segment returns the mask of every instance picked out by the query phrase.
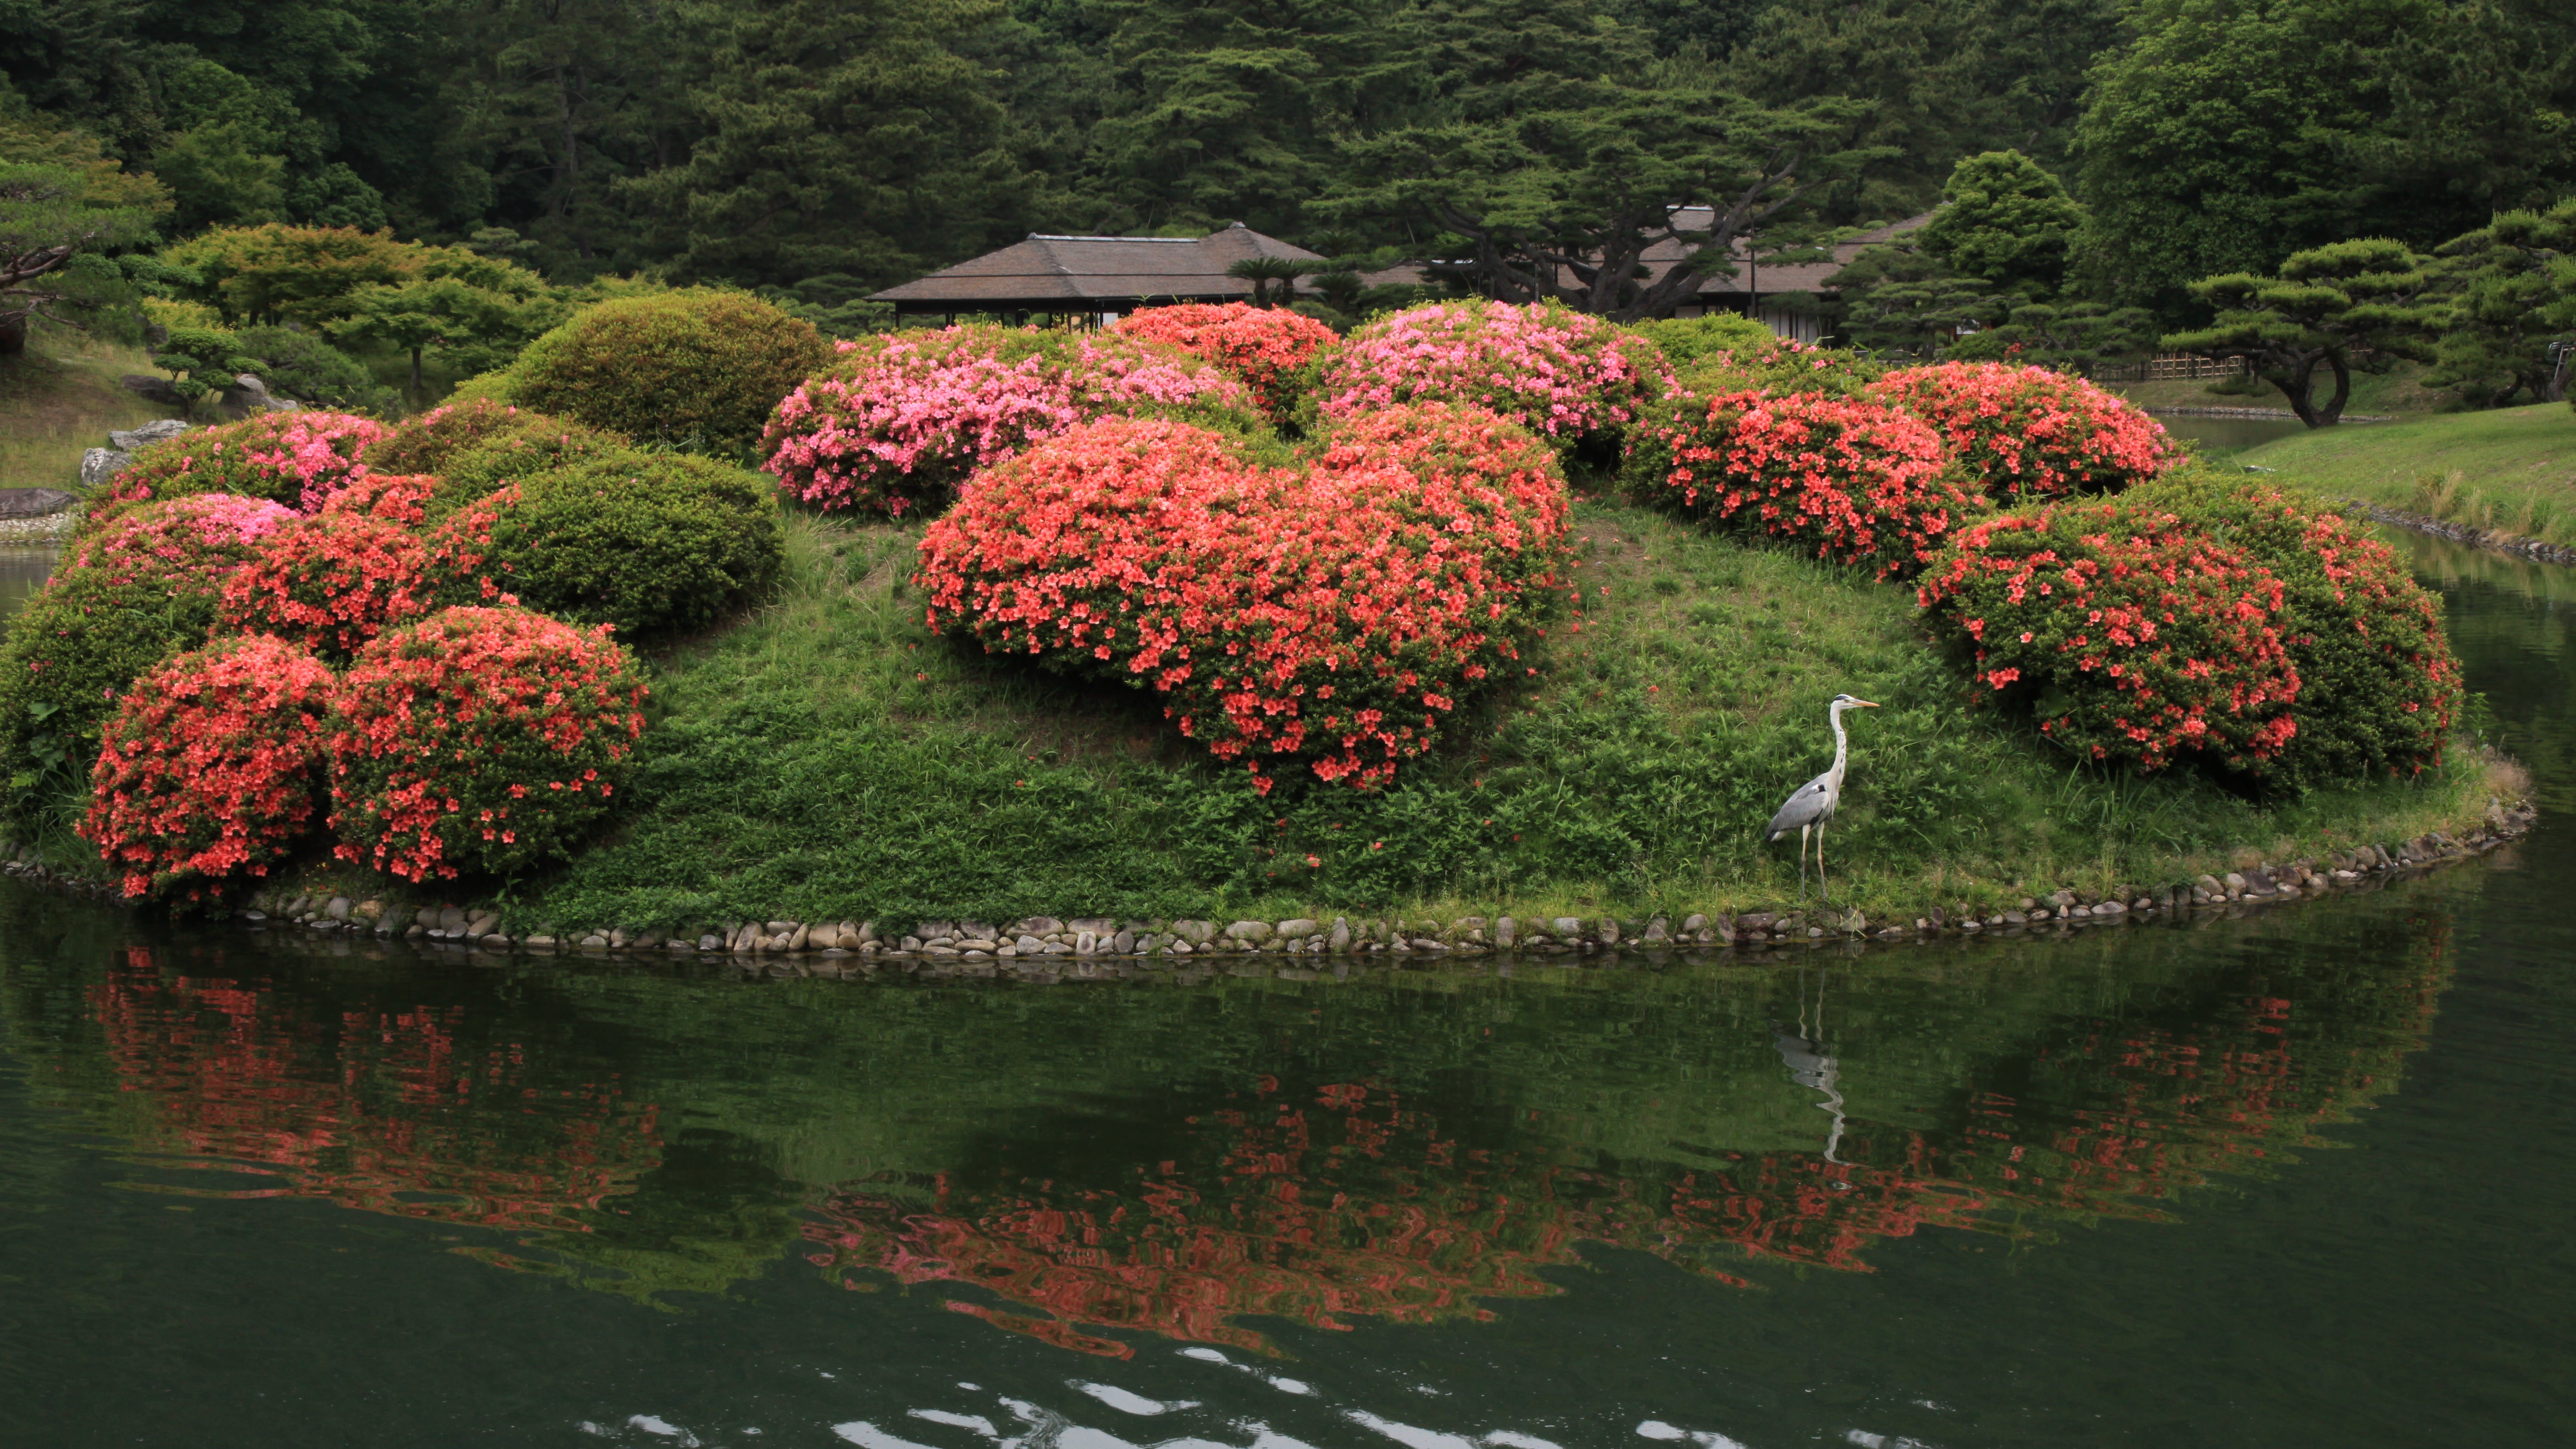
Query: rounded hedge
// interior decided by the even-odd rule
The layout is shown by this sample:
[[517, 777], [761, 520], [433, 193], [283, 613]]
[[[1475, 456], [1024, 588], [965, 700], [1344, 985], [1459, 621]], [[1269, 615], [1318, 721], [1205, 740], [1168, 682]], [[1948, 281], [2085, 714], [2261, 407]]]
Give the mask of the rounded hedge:
[[437, 483], [425, 505], [427, 522], [437, 524], [455, 511], [510, 484], [557, 468], [634, 455], [634, 445], [621, 435], [542, 414], [522, 412], [522, 424], [497, 431], [451, 454], [437, 471]]
[[2412, 775], [2440, 761], [2462, 698], [2462, 670], [2448, 642], [2439, 600], [2418, 584], [2395, 549], [2356, 530], [2346, 518], [2263, 482], [2205, 474], [2163, 482], [2127, 495], [2141, 507], [2164, 507], [2269, 569], [2286, 590], [2285, 642], [2301, 683], [2293, 712], [2298, 731], [2262, 773], [2277, 788], [2302, 790], [2367, 779]]
[[1339, 343], [1338, 334], [1327, 324], [1285, 309], [1233, 302], [1220, 304], [1188, 303], [1142, 308], [1119, 319], [1114, 329], [1122, 335], [1168, 344], [1215, 363], [1251, 390], [1254, 402], [1275, 425], [1287, 423], [1298, 395], [1298, 379], [1318, 353]]
[[693, 290], [613, 299], [586, 309], [532, 343], [511, 367], [510, 398], [521, 405], [640, 438], [663, 438], [731, 448], [754, 442], [778, 401], [829, 360], [830, 347], [813, 325], [747, 293]]
[[0, 805], [12, 819], [33, 824], [80, 786], [100, 747], [101, 724], [134, 679], [182, 651], [205, 643], [217, 612], [218, 589], [203, 578], [186, 574], [122, 578], [107, 570], [65, 567], [21, 607], [0, 647]]
[[503, 597], [569, 620], [613, 625], [623, 637], [655, 636], [705, 625], [773, 585], [785, 566], [785, 538], [773, 489], [763, 476], [697, 456], [621, 451], [527, 474], [447, 516], [430, 537], [431, 570], [450, 582], [451, 596], [476, 603]]
[[2102, 500], [2060, 500], [2031, 506], [1972, 524], [1926, 570], [1917, 597], [1940, 633], [1973, 657], [1973, 679], [1988, 696], [2031, 711], [2045, 736], [2084, 759], [2128, 764], [2144, 774], [2191, 755], [2248, 779], [2262, 777], [2299, 731], [2295, 710], [2302, 683], [2287, 642], [2295, 627], [2283, 582], [2257, 558], [2181, 515], [2124, 495]]
[[337, 680], [330, 670], [302, 649], [265, 635], [226, 639], [171, 660], [137, 679], [105, 726], [103, 746], [91, 771], [92, 803], [78, 830], [119, 873], [128, 897], [182, 889], [194, 900], [229, 878], [262, 875], [292, 852], [317, 822], [327, 716]]
[[1379, 318], [1356, 329], [1321, 365], [1314, 405], [1324, 419], [1341, 419], [1408, 402], [1441, 402], [1485, 408], [1531, 428], [1564, 452], [1616, 438], [1673, 385], [1669, 368], [1654, 342], [1633, 330], [1550, 303], [1519, 305], [1486, 301], [1437, 304]]
[[430, 612], [435, 596], [427, 550], [419, 537], [396, 523], [365, 516], [329, 515], [295, 521], [264, 540], [252, 558], [225, 581], [216, 626], [223, 633], [277, 635], [334, 662], [346, 661], [382, 631]]
[[219, 590], [225, 578], [255, 555], [266, 539], [301, 516], [275, 501], [224, 494], [200, 494], [165, 501], [130, 505], [103, 516], [71, 546], [63, 566], [67, 571], [93, 571], [120, 584], [156, 579]]
[[1871, 566], [1879, 578], [1913, 573], [1982, 503], [1955, 475], [1937, 434], [1909, 414], [1832, 394], [1743, 392], [1704, 399], [1676, 399], [1630, 436], [1628, 477], [1641, 498], [1740, 532], [1783, 538], [1836, 564]]
[[1117, 333], [1082, 335], [1053, 330], [970, 324], [876, 335], [839, 344], [837, 362], [781, 399], [763, 437], [764, 467], [791, 497], [825, 511], [857, 509], [897, 516], [941, 502], [969, 476], [1084, 422], [1108, 416], [1172, 415], [1232, 432], [1259, 427], [1248, 388], [1208, 361], [1174, 346]]
[[311, 410], [261, 413], [234, 423], [194, 430], [137, 450], [132, 465], [111, 477], [90, 506], [94, 516], [120, 504], [210, 493], [264, 498], [311, 514], [361, 466], [365, 451], [388, 432], [384, 425], [360, 416]]
[[1938, 428], [1955, 457], [1973, 471], [1992, 496], [2043, 497], [2117, 491], [2157, 477], [2183, 460], [2160, 424], [2127, 401], [2083, 379], [2043, 368], [1993, 363], [1946, 363], [1891, 371], [1870, 389], [1874, 400], [1917, 413]]
[[572, 427], [543, 413], [491, 398], [448, 403], [404, 420], [368, 448], [363, 460], [372, 470], [402, 473], [440, 474], [455, 456], [503, 435], [540, 434]]
[[338, 858], [419, 882], [473, 872], [510, 877], [568, 857], [607, 813], [645, 727], [646, 692], [629, 657], [599, 629], [586, 630], [518, 608], [453, 608], [381, 636], [365, 649], [343, 679], [330, 725], [332, 825]]
[[1167, 716], [1220, 760], [1242, 761], [1265, 793], [1282, 759], [1300, 760], [1318, 778], [1366, 790], [1391, 780], [1401, 761], [1428, 749], [1463, 698], [1505, 673], [1559, 584], [1568, 496], [1551, 451], [1523, 429], [1480, 410], [1431, 406], [1375, 421], [1383, 430], [1346, 436], [1306, 470], [1261, 467], [1219, 433], [1166, 419], [1105, 419], [1045, 441], [983, 475], [925, 535], [916, 583], [930, 595], [930, 624], [1060, 670], [1122, 679], [1164, 695]]

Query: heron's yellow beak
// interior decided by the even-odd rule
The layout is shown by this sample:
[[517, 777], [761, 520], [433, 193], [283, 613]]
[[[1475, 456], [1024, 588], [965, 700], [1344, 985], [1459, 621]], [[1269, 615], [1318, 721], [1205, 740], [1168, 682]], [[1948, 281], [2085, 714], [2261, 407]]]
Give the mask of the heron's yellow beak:
[[1874, 702], [1864, 700], [1854, 699], [1850, 703], [1850, 707], [1854, 707], [1875, 708], [1880, 706]]

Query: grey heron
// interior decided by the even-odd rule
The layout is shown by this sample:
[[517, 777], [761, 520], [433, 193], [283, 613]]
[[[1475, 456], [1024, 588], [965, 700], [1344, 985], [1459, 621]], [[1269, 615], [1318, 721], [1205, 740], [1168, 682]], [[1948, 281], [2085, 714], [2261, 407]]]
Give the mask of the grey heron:
[[1880, 707], [1874, 703], [1840, 692], [1829, 703], [1829, 719], [1837, 744], [1831, 768], [1797, 789], [1773, 817], [1762, 836], [1766, 844], [1782, 840], [1793, 827], [1800, 836], [1801, 903], [1805, 895], [1807, 846], [1811, 831], [1814, 838], [1819, 889], [1826, 903], [1830, 904], [1829, 886], [1825, 885], [1822, 846], [1824, 827], [1836, 813], [1848, 760], [1848, 740], [1842, 716], [1847, 709]]

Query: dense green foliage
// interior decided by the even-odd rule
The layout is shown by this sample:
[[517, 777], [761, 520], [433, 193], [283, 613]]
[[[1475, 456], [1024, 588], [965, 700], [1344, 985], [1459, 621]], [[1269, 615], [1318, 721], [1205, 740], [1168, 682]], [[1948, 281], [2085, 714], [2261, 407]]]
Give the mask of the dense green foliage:
[[623, 448], [519, 472], [511, 485], [451, 514], [437, 538], [465, 567], [462, 598], [477, 602], [506, 591], [530, 607], [576, 623], [614, 623], [621, 638], [651, 637], [707, 624], [774, 582], [784, 555], [772, 480], [709, 459], [679, 454], [647, 454]]
[[508, 390], [512, 402], [639, 438], [664, 438], [722, 448], [745, 446], [757, 439], [775, 404], [831, 355], [814, 326], [746, 294], [720, 292], [678, 292], [612, 300], [586, 310], [529, 346], [511, 369]]
[[170, 577], [118, 578], [108, 569], [66, 571], [11, 618], [6, 642], [0, 642], [0, 758], [9, 773], [0, 780], [0, 809], [20, 824], [38, 824], [84, 789], [104, 722], [116, 710], [116, 698], [136, 676], [204, 640], [216, 616], [217, 593], [201, 579], [175, 585]]

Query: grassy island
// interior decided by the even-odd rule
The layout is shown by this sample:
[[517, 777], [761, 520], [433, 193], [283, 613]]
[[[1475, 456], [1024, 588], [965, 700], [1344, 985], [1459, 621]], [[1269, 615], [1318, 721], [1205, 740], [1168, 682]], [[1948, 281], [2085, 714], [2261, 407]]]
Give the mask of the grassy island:
[[[1825, 850], [1837, 904], [1877, 925], [2068, 891], [2126, 899], [2236, 868], [2476, 831], [2522, 793], [2514, 768], [2452, 732], [2460, 696], [2435, 604], [2340, 518], [2183, 460], [2143, 414], [2064, 374], [2006, 366], [1885, 367], [1701, 325], [1657, 334], [1541, 307], [1446, 303], [1352, 332], [1257, 308], [1178, 309], [1099, 336], [971, 327], [839, 345], [755, 302], [713, 293], [601, 305], [459, 403], [397, 424], [319, 411], [256, 418], [157, 444], [90, 503], [68, 564], [8, 638], [0, 711], [10, 823], [50, 865], [200, 908], [346, 896], [370, 926], [477, 901], [474, 932], [564, 942], [599, 931], [692, 942], [750, 921], [910, 924], [934, 919], [1666, 918], [1758, 912], [1800, 899], [1795, 849], [1756, 840], [1777, 805], [1833, 757], [1825, 704], [1844, 691], [1883, 706], [1853, 717], [1850, 774]], [[707, 404], [687, 439], [641, 438], [639, 400], [681, 392]]]

